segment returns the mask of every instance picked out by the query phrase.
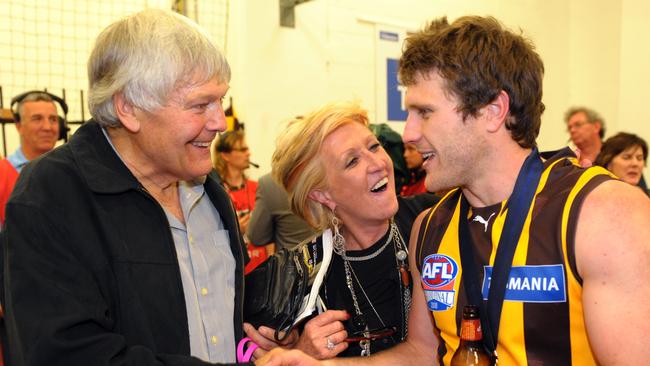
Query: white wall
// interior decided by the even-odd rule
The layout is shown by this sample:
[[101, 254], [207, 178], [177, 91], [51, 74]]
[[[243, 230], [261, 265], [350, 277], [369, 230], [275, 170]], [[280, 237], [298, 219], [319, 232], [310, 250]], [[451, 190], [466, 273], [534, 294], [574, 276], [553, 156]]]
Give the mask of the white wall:
[[594, 3], [587, 0], [573, 0], [570, 8], [572, 19], [580, 19], [580, 22], [571, 22], [569, 30], [571, 37], [568, 57], [569, 63], [569, 75], [567, 86], [569, 91], [568, 100], [572, 104], [590, 106], [597, 110], [605, 120], [607, 136], [613, 135], [619, 128], [618, 110], [621, 99], [621, 92], [619, 80], [622, 69], [627, 66], [622, 63], [621, 54], [621, 27], [623, 23], [621, 16], [621, 2], [613, 1], [605, 1]]
[[620, 17], [625, 20], [621, 22], [620, 43], [620, 65], [618, 82], [619, 90], [617, 114], [612, 117], [619, 121], [617, 130], [634, 131], [647, 140], [650, 139], [650, 124], [645, 119], [649, 94], [648, 89], [650, 82], [650, 3], [642, 0], [624, 0]]

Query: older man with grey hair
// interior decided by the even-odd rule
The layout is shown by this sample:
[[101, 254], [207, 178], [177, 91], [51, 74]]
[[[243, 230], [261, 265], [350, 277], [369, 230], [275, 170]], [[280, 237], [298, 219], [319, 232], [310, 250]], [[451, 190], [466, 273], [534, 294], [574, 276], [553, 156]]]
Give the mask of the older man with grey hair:
[[571, 140], [576, 147], [580, 149], [581, 158], [594, 162], [601, 149], [603, 140], [605, 133], [605, 120], [595, 111], [585, 107], [571, 107], [565, 114], [565, 122]]
[[7, 206], [7, 220], [1, 239], [5, 257], [5, 304], [9, 362], [14, 365], [98, 365], [119, 364], [142, 365], [197, 365], [236, 362], [236, 344], [242, 337], [242, 302], [244, 253], [235, 215], [227, 195], [212, 172], [209, 147], [216, 134], [227, 128], [222, 101], [229, 87], [230, 69], [226, 59], [198, 26], [180, 15], [159, 10], [146, 10], [111, 24], [99, 35], [88, 63], [89, 85], [89, 105], [93, 118], [76, 132], [69, 143], [24, 169]]
[[51, 94], [43, 92], [31, 91], [19, 95], [13, 98], [12, 105], [16, 104], [14, 115], [15, 126], [19, 135], [20, 144], [16, 150], [6, 158], [0, 160], [0, 229], [5, 221], [5, 207], [8, 199], [13, 189], [19, 174], [26, 164], [53, 149], [60, 134], [59, 118], [57, 114], [57, 108]]

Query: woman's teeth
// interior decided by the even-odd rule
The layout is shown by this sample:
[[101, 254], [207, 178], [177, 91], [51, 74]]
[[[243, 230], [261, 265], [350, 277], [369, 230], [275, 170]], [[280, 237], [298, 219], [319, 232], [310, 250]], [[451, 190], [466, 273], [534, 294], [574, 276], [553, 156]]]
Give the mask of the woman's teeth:
[[371, 188], [371, 192], [373, 192], [374, 193], [379, 191], [386, 187], [386, 186], [388, 182], [388, 178], [386, 176], [379, 181]]

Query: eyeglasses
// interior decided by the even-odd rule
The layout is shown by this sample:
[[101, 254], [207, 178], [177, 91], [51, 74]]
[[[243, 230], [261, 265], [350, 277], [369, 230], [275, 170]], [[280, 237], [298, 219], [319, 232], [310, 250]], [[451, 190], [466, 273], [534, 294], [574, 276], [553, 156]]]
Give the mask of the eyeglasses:
[[385, 328], [380, 328], [367, 331], [359, 331], [351, 333], [349, 337], [344, 340], [347, 342], [353, 342], [370, 341], [380, 339], [391, 336], [396, 333], [396, 327], [387, 327]]
[[242, 152], [244, 153], [249, 151], [249, 147], [242, 147], [238, 148], [232, 148], [231, 151], [235, 151]]
[[567, 131], [571, 131], [573, 129], [578, 129], [587, 124], [589, 124], [592, 122], [581, 121], [568, 125], [567, 126]]

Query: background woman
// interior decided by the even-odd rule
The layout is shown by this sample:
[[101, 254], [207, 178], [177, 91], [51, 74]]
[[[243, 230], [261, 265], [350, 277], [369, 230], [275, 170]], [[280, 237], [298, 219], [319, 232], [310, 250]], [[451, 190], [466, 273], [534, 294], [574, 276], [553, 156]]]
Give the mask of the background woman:
[[[257, 182], [247, 178], [244, 171], [250, 167], [250, 152], [245, 139], [245, 133], [241, 130], [224, 132], [220, 136], [215, 144], [213, 156], [214, 167], [221, 179], [222, 183], [229, 195], [232, 201], [238, 216], [239, 224], [242, 233], [246, 232], [250, 218], [250, 212], [254, 209], [256, 192], [258, 186]], [[245, 240], [250, 261], [245, 268], [245, 273], [248, 273], [267, 258], [267, 252], [265, 247], [257, 247], [251, 243], [246, 237]]]
[[599, 154], [596, 159], [595, 164], [604, 167], [613, 173], [623, 181], [633, 185], [639, 185], [647, 157], [648, 149], [646, 141], [635, 134], [621, 132], [605, 140], [603, 145]]
[[[334, 257], [320, 293], [327, 308], [332, 309], [314, 317], [306, 323], [295, 347], [317, 358], [329, 358], [339, 355], [366, 355], [393, 346], [405, 338], [407, 331], [406, 323], [410, 300], [411, 281], [407, 267], [407, 248], [411, 226], [417, 214], [434, 203], [434, 196], [429, 195], [398, 199], [395, 190], [393, 166], [392, 161], [368, 127], [367, 112], [354, 104], [343, 103], [328, 105], [292, 123], [279, 138], [272, 162], [274, 176], [287, 191], [292, 210], [320, 231], [330, 228], [334, 234]], [[319, 245], [322, 238], [318, 236], [311, 244]]]

